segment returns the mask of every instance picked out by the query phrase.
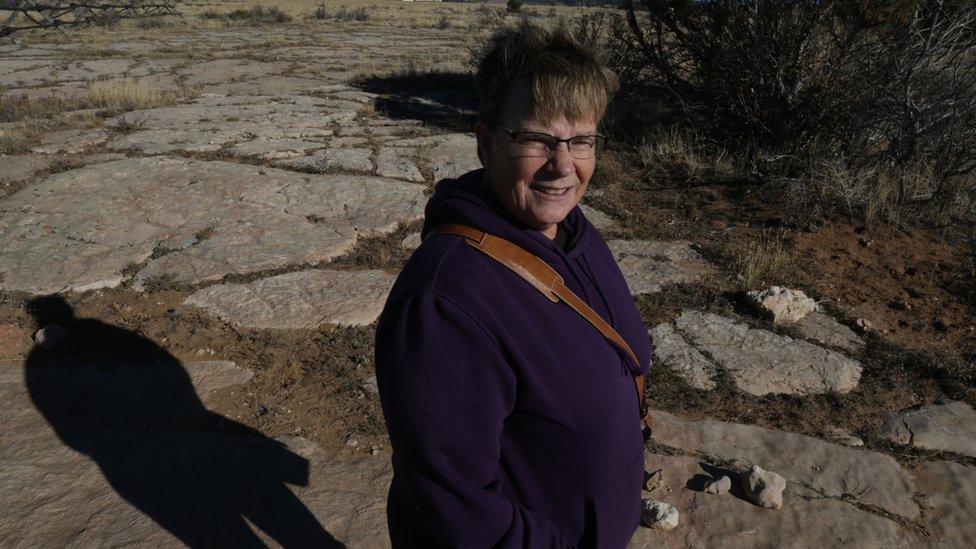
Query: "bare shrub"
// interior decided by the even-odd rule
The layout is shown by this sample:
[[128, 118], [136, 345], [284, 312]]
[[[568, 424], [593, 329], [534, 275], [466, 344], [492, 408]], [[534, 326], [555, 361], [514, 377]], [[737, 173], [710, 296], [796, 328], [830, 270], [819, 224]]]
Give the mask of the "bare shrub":
[[523, 5], [523, 0], [507, 0], [506, 8], [509, 13], [518, 13]]
[[369, 11], [365, 8], [351, 9], [343, 5], [338, 9], [334, 11], [328, 11], [323, 3], [319, 5], [313, 13], [313, 17], [320, 20], [343, 21], [365, 21], [369, 20]]
[[[680, 0], [640, 0], [641, 11], [629, 0], [625, 26], [616, 27], [611, 43], [614, 65], [625, 84], [661, 99], [686, 126], [694, 128], [751, 162], [755, 176], [782, 184], [800, 181], [813, 185], [824, 158], [839, 159], [848, 173], [866, 173], [867, 185], [877, 185], [874, 201], [896, 209], [918, 202], [917, 181], [905, 174], [927, 173], [928, 200], [943, 199], [949, 179], [976, 171], [976, 15], [976, 3], [947, 0], [826, 0], [819, 2], [784, 2], [773, 0], [687, 2]], [[887, 206], [870, 208], [880, 217], [891, 217]], [[866, 198], [860, 211], [868, 213]], [[778, 158], [769, 163], [763, 154]]]
[[244, 9], [238, 9], [230, 12], [224, 13], [212, 11], [203, 12], [200, 16], [205, 19], [212, 19], [230, 21], [237, 21], [255, 25], [288, 23], [292, 21], [291, 16], [284, 12], [279, 8], [275, 6], [268, 8], [264, 8], [261, 4], [256, 4], [250, 8]]

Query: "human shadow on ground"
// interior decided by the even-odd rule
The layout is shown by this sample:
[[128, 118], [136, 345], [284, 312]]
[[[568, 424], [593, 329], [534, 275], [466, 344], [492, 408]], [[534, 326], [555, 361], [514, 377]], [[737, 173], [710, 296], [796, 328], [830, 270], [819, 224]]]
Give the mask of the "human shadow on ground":
[[471, 74], [443, 71], [420, 72], [407, 71], [398, 74], [362, 77], [353, 81], [353, 85], [367, 92], [379, 94], [375, 101], [375, 108], [390, 118], [422, 120], [427, 126], [435, 126], [449, 131], [471, 133], [477, 118], [478, 103]]
[[32, 400], [65, 445], [92, 458], [118, 495], [191, 547], [265, 547], [245, 519], [285, 547], [345, 547], [331, 536], [285, 484], [308, 485], [309, 461], [259, 432], [206, 409], [193, 388], [188, 372], [176, 358], [152, 341], [131, 331], [93, 319], [76, 318], [71, 307], [58, 295], [33, 299], [27, 306], [39, 327], [57, 324], [68, 332], [60, 341], [34, 347], [26, 360], [26, 382]]

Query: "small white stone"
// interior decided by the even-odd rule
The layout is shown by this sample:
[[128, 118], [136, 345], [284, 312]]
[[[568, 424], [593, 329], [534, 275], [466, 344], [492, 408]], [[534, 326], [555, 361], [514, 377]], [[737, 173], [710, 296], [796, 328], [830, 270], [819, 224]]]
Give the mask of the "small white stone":
[[679, 514], [676, 508], [672, 505], [665, 502], [653, 500], [643, 500], [642, 517], [642, 521], [644, 525], [650, 528], [666, 531], [673, 529], [677, 526], [679, 519]]
[[370, 394], [378, 394], [378, 389], [377, 380], [376, 376], [371, 376], [363, 380], [362, 380], [360, 385], [362, 389], [366, 392]]
[[771, 471], [766, 471], [756, 464], [751, 469], [740, 477], [740, 484], [748, 499], [757, 505], [772, 509], [778, 509], [782, 507], [783, 500], [782, 496], [786, 486], [786, 480], [781, 476]]
[[649, 492], [652, 492], [660, 488], [664, 485], [663, 477], [663, 473], [661, 469], [659, 469], [649, 474], [646, 480], [644, 485], [644, 489]]
[[723, 476], [719, 478], [710, 480], [705, 486], [704, 491], [709, 494], [723, 494], [728, 492], [731, 487], [731, 479], [727, 476]]
[[775, 323], [796, 323], [808, 314], [817, 310], [817, 303], [801, 291], [777, 286], [773, 286], [764, 290], [754, 290], [747, 293], [747, 297], [754, 305], [772, 316]]

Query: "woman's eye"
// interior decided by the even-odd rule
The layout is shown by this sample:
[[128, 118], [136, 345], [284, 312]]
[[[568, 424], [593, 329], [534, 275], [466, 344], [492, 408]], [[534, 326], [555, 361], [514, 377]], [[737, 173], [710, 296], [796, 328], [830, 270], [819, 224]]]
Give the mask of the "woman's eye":
[[549, 147], [549, 140], [545, 136], [537, 135], [525, 135], [519, 140], [520, 144], [532, 147]]
[[570, 146], [577, 148], [589, 148], [595, 146], [595, 138], [589, 137], [580, 137], [582, 138], [577, 138], [570, 141]]

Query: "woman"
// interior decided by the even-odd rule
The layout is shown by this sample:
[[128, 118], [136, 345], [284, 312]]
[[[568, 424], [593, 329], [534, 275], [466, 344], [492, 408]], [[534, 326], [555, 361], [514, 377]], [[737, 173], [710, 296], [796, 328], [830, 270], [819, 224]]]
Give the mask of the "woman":
[[[596, 127], [616, 86], [615, 76], [564, 30], [548, 31], [525, 23], [494, 35], [475, 77], [480, 103], [476, 134], [483, 169], [440, 182], [427, 205], [422, 244], [400, 274], [379, 321], [376, 337], [376, 365], [379, 390], [393, 449], [394, 475], [387, 504], [390, 534], [395, 547], [624, 547], [638, 524], [644, 452], [633, 376], [646, 373], [651, 345], [625, 282], [604, 240], [577, 207], [593, 173], [600, 140]], [[616, 329], [636, 355], [637, 364], [567, 304], [552, 301], [503, 264], [452, 234], [442, 234], [438, 228], [447, 224], [463, 224], [511, 242], [537, 256], [556, 271], [571, 290]]]

